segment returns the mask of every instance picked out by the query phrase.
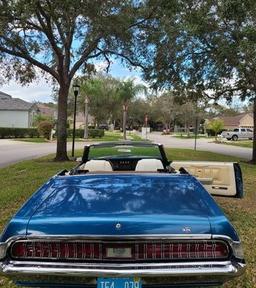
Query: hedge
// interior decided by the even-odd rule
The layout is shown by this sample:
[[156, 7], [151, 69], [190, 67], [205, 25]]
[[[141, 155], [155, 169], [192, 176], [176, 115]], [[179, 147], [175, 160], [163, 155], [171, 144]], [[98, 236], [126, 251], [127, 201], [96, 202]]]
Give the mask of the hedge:
[[39, 137], [39, 132], [38, 134], [37, 128], [12, 128], [0, 127], [0, 138], [22, 138], [31, 137], [31, 138], [35, 137]]
[[[94, 138], [98, 137], [100, 138], [104, 136], [104, 130], [102, 129], [90, 129], [89, 128], [88, 133], [89, 138]], [[76, 134], [75, 132], [76, 138], [83, 138], [84, 136], [84, 129], [76, 129]], [[73, 133], [73, 129], [68, 129], [68, 137], [72, 137]]]
[[[0, 127], [0, 139], [7, 138], [21, 138], [32, 137], [30, 138], [36, 137], [40, 137], [37, 128], [10, 128]], [[90, 138], [100, 138], [104, 136], [104, 130], [102, 129], [88, 129], [88, 134]], [[84, 136], [84, 130], [82, 129], [76, 129], [76, 137], [79, 138], [83, 138]], [[68, 137], [72, 137], [73, 130], [72, 129], [68, 129]]]

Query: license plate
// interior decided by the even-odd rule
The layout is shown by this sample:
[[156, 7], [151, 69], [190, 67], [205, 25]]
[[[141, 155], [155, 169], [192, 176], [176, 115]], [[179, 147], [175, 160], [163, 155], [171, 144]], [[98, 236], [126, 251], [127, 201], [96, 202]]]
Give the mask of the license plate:
[[97, 281], [97, 288], [141, 288], [141, 282], [139, 278], [98, 278]]
[[111, 247], [106, 249], [106, 257], [109, 258], [132, 258], [132, 252], [130, 247], [121, 247], [113, 248]]

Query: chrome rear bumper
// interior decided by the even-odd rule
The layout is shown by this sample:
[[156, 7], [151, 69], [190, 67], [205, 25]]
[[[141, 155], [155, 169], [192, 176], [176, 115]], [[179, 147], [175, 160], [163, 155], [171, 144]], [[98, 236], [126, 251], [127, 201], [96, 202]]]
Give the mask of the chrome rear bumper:
[[170, 284], [195, 283], [199, 284], [216, 283], [220, 284], [242, 274], [245, 268], [244, 263], [230, 261], [206, 262], [167, 263], [115, 264], [97, 264], [75, 263], [34, 262], [20, 261], [7, 261], [0, 264], [0, 272], [16, 281], [30, 283], [33, 288], [33, 282], [39, 283], [41, 281], [49, 283], [58, 283], [58, 276], [65, 283], [65, 279], [70, 283], [68, 279], [72, 278], [73, 283], [96, 284], [96, 277], [140, 277], [145, 285], [162, 284], [166, 285]]

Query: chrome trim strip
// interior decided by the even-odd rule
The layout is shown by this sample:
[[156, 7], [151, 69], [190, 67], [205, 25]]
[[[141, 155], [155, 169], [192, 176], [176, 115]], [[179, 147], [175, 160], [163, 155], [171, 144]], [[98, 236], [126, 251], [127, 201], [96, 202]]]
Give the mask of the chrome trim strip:
[[90, 264], [77, 264], [77, 265], [69, 263], [61, 263], [23, 262], [12, 261], [2, 265], [2, 272], [5, 274], [12, 274], [43, 275], [52, 276], [56, 275], [61, 276], [95, 277], [114, 277], [118, 276], [127, 277], [131, 275], [139, 277], [185, 276], [205, 276], [209, 275], [233, 277], [242, 274], [245, 268], [245, 264], [241, 263], [232, 263], [231, 261], [219, 262], [204, 262], [206, 263], [199, 262], [167, 263], [163, 264], [159, 263], [153, 264], [146, 264], [134, 265], [128, 264], [98, 265], [94, 267]]
[[34, 266], [38, 267], [40, 266], [44, 267], [50, 266], [57, 267], [68, 267], [68, 266], [76, 268], [82, 267], [99, 268], [103, 269], [104, 268], [109, 268], [113, 269], [116, 268], [120, 269], [124, 268], [126, 269], [143, 268], [147, 267], [148, 268], [152, 268], [150, 267], [157, 268], [175, 266], [190, 266], [190, 265], [199, 267], [206, 266], [206, 267], [211, 266], [221, 266], [230, 264], [231, 262], [230, 260], [222, 261], [205, 261], [183, 262], [176, 262], [154, 263], [91, 263], [87, 263], [79, 262], [81, 263], [67, 262], [53, 262], [47, 261], [49, 262], [43, 261], [25, 261], [11, 260], [6, 262], [6, 265], [23, 266]]
[[19, 239], [42, 239], [46, 240], [55, 239], [63, 240], [67, 239], [86, 240], [86, 239], [90, 240], [94, 239], [95, 240], [111, 240], [122, 239], [120, 240], [127, 239], [133, 240], [136, 239], [143, 239], [141, 240], [155, 239], [159, 240], [166, 239], [206, 239], [211, 239], [213, 235], [209, 234], [146, 234], [124, 235], [81, 235], [77, 234], [79, 235], [23, 235], [15, 236], [10, 238], [5, 242], [15, 241]]
[[87, 241], [95, 240], [93, 241], [110, 240], [160, 240], [181, 240], [186, 239], [195, 240], [208, 240], [212, 239], [212, 234], [140, 234], [136, 235], [20, 235], [11, 237], [4, 242], [0, 243], [0, 245], [3, 244], [7, 245], [7, 250], [13, 242], [20, 240], [31, 240], [54, 241], [58, 240], [63, 241], [67, 240], [70, 241], [77, 241], [81, 240], [84, 241], [89, 240]]

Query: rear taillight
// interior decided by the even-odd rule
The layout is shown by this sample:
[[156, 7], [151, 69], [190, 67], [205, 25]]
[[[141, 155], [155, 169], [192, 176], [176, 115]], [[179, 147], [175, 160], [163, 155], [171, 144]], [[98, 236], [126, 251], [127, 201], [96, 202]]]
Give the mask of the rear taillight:
[[43, 259], [66, 260], [90, 260], [94, 261], [98, 260], [121, 261], [148, 261], [171, 260], [181, 260], [185, 259], [189, 260], [198, 259], [204, 260], [213, 259], [225, 259], [229, 257], [229, 247], [225, 242], [216, 240], [217, 241], [191, 241], [173, 242], [168, 241], [161, 242], [157, 241], [121, 242], [85, 242], [79, 241], [75, 242], [64, 241], [66, 242], [54, 241], [45, 242], [39, 241], [18, 241], [11, 246], [11, 257], [22, 259]]

